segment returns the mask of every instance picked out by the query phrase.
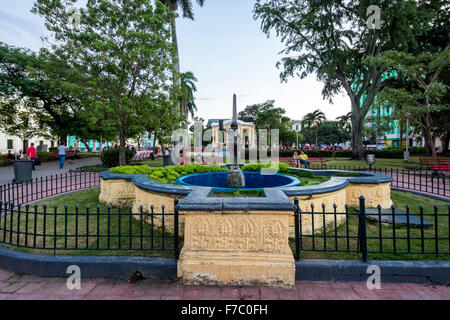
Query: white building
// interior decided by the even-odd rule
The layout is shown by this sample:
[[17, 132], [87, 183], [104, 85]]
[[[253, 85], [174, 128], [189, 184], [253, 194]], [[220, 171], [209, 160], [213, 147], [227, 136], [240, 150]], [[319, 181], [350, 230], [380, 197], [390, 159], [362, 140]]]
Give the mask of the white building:
[[[24, 148], [24, 144], [22, 140], [18, 137], [5, 134], [4, 132], [0, 130], [0, 154], [6, 154], [10, 149], [13, 154]], [[36, 136], [38, 137], [33, 137], [27, 141], [29, 147], [33, 142], [38, 151], [48, 151], [49, 148], [57, 146], [57, 140], [49, 140], [45, 138]]]

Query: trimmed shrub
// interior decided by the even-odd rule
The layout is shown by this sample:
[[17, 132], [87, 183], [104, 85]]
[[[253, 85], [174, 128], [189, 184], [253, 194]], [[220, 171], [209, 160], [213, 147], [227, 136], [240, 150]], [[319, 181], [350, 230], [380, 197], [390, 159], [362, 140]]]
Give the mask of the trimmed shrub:
[[54, 153], [46, 152], [37, 152], [36, 154], [38, 159], [42, 162], [44, 162], [58, 160], [58, 155]]
[[191, 174], [198, 173], [210, 172], [227, 171], [228, 169], [217, 165], [209, 166], [198, 164], [188, 164], [184, 165], [177, 165], [164, 167], [152, 168], [146, 165], [136, 166], [122, 166], [111, 168], [110, 171], [114, 173], [129, 174], [148, 174], [149, 179], [159, 182], [171, 184], [176, 184], [175, 180], [179, 177]]
[[[109, 167], [115, 167], [119, 166], [119, 149], [109, 149], [102, 152], [101, 157], [102, 164]], [[126, 163], [129, 164], [134, 156], [134, 152], [130, 149], [126, 149]]]

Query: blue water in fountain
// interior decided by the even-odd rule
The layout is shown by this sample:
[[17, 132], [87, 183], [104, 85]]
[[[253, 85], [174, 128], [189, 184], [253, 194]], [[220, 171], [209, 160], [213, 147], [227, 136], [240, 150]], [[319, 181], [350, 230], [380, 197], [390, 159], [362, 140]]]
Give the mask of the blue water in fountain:
[[299, 179], [294, 177], [281, 174], [277, 174], [263, 175], [259, 172], [248, 172], [244, 171], [245, 183], [245, 187], [241, 188], [227, 188], [227, 176], [228, 172], [213, 172], [193, 174], [177, 178], [176, 182], [183, 185], [192, 186], [213, 187], [215, 191], [242, 190], [252, 190], [265, 188], [284, 187], [298, 186], [301, 183]]

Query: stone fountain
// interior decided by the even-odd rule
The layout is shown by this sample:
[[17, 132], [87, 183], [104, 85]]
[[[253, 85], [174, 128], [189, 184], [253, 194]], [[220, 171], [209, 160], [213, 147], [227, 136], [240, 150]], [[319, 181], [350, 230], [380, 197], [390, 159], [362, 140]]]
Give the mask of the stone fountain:
[[[233, 115], [231, 125], [231, 130], [228, 130], [228, 147], [230, 144], [233, 146], [232, 151], [232, 157], [233, 161], [227, 175], [227, 187], [232, 188], [241, 188], [245, 186], [245, 178], [243, 173], [239, 166], [238, 159], [239, 152], [241, 139], [238, 128], [237, 113], [237, 102], [236, 93], [233, 96]], [[219, 130], [226, 131], [223, 126], [223, 121], [219, 121]]]

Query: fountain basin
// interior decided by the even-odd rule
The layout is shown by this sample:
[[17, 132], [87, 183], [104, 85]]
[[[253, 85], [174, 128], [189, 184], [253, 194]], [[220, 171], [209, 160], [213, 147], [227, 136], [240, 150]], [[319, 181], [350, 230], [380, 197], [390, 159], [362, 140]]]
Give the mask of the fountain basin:
[[177, 184], [194, 187], [212, 187], [216, 191], [248, 190], [254, 190], [266, 188], [287, 187], [292, 187], [299, 186], [301, 182], [298, 178], [291, 176], [280, 174], [275, 174], [263, 175], [259, 172], [253, 172], [245, 171], [243, 172], [245, 179], [245, 187], [237, 188], [227, 188], [227, 176], [228, 172], [214, 172], [200, 173], [183, 176], [176, 179]]

